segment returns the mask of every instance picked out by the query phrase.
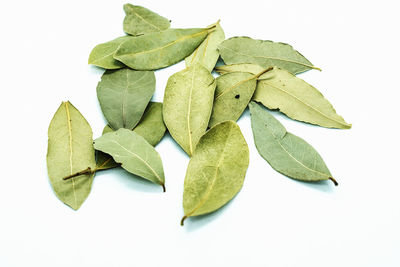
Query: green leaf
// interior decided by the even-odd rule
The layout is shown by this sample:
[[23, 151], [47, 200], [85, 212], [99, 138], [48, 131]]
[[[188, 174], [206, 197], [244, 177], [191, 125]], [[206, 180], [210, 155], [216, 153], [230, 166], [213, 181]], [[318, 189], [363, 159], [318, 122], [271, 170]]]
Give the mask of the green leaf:
[[261, 72], [266, 69], [256, 64], [242, 63], [239, 64], [224, 65], [222, 66], [216, 67], [215, 70], [221, 75], [233, 72], [246, 72], [254, 74], [256, 74]]
[[166, 130], [163, 119], [162, 114], [162, 108], [163, 104], [155, 102], [150, 102], [146, 109], [145, 113], [144, 113], [142, 118], [138, 125], [134, 128], [134, 132], [142, 136], [148, 142], [153, 146], [156, 146], [160, 141], [164, 135]]
[[192, 53], [200, 44], [212, 30], [207, 28], [196, 28], [192, 29], [168, 29], [164, 31], [151, 33], [132, 38], [121, 45], [114, 55], [114, 58], [122, 62], [126, 65], [133, 69], [140, 70], [153, 70], [163, 68], [174, 64], [180, 61]]
[[213, 127], [201, 138], [189, 163], [184, 184], [183, 205], [185, 215], [182, 219], [181, 224], [188, 217], [200, 215], [212, 212], [218, 209], [224, 205], [236, 195], [242, 187], [249, 162], [249, 152], [247, 144], [237, 124], [231, 121], [227, 121]]
[[216, 79], [217, 83], [215, 94], [213, 109], [209, 124], [209, 128], [217, 124], [224, 121], [230, 120], [234, 121], [238, 120], [250, 101], [256, 88], [257, 80], [257, 75], [244, 72], [233, 72], [235, 73], [230, 73], [220, 76]]
[[97, 87], [97, 94], [102, 111], [110, 126], [114, 129], [124, 128], [132, 130], [140, 120], [155, 90], [155, 77], [153, 71], [138, 71], [125, 68], [120, 70], [112, 71], [106, 71], [103, 75]]
[[[96, 170], [104, 170], [114, 168], [120, 166], [120, 164], [116, 163], [113, 158], [109, 155], [100, 151], [96, 150]], [[107, 133], [113, 132], [112, 128], [107, 125], [106, 125], [103, 130], [102, 135], [106, 134]]]
[[126, 65], [114, 59], [113, 55], [117, 50], [122, 43], [134, 37], [129, 36], [123, 36], [108, 42], [100, 44], [94, 47], [89, 56], [88, 63], [102, 68], [109, 69], [117, 69], [122, 68]]
[[215, 31], [214, 31], [207, 35], [206, 39], [196, 49], [192, 54], [185, 59], [186, 67], [188, 67], [196, 63], [200, 63], [207, 69], [211, 72], [214, 68], [217, 61], [219, 57], [219, 53], [217, 49], [218, 45], [225, 39], [225, 35], [223, 30], [218, 21], [218, 22], [209, 26], [209, 28], [215, 26]]
[[153, 32], [159, 32], [168, 29], [170, 26], [170, 22], [168, 19], [161, 16], [153, 12], [146, 8], [129, 4], [125, 4], [123, 8], [126, 14], [123, 24], [123, 28], [125, 32], [129, 34], [134, 36], [141, 35]]
[[165, 181], [163, 168], [161, 158], [155, 149], [141, 136], [130, 130], [122, 128], [114, 132], [107, 133], [98, 138], [94, 142], [94, 146], [96, 150], [99, 150], [112, 156], [115, 161], [121, 164], [122, 168], [134, 174], [158, 184], [162, 185], [165, 191], [164, 185]]
[[205, 132], [208, 125], [212, 109], [215, 88], [216, 84], [215, 80], [208, 70], [199, 64], [195, 64], [179, 72], [172, 75], [168, 80], [164, 95], [163, 112], [164, 121], [171, 135], [189, 156], [191, 156], [198, 141]]
[[69, 102], [62, 102], [49, 125], [48, 134], [47, 166], [49, 178], [55, 193], [59, 199], [72, 208], [76, 210], [80, 207], [90, 193], [92, 183], [94, 174], [92, 173], [78, 176], [64, 182], [63, 178], [67, 176], [88, 168], [94, 169], [96, 164], [93, 143], [91, 127], [78, 110]]
[[259, 81], [252, 100], [260, 102], [265, 106], [271, 109], [278, 109], [289, 117], [293, 119], [310, 123], [330, 128], [337, 128], [346, 129], [351, 128], [351, 124], [346, 123], [342, 117], [338, 115], [328, 100], [315, 88], [287, 71], [275, 68], [259, 77]]
[[313, 66], [312, 63], [297, 51], [293, 49], [290, 45], [282, 43], [277, 43], [270, 41], [257, 40], [246, 37], [235, 37], [228, 39], [221, 43], [218, 48], [221, 56], [225, 63], [226, 64], [249, 63], [257, 64], [265, 68], [276, 66], [286, 70], [294, 74], [297, 74], [312, 69], [319, 69]]
[[337, 182], [333, 179], [331, 174], [318, 152], [309, 144], [299, 137], [287, 132], [283, 125], [257, 103], [251, 102], [249, 105], [251, 116], [251, 121], [255, 144], [259, 153], [275, 170], [289, 177], [304, 181], [317, 181], [331, 179], [337, 186]]

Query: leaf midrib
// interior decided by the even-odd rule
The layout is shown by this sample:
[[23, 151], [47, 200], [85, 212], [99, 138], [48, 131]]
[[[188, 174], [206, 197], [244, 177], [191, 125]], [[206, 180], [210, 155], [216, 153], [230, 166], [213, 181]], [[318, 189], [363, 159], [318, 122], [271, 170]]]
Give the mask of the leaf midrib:
[[[70, 175], [74, 174], [73, 173], [73, 158], [72, 135], [72, 131], [71, 118], [68, 106], [68, 102], [65, 102], [65, 105], [67, 117], [67, 121], [69, 137], [69, 145], [70, 155], [69, 159], [70, 163]], [[71, 179], [73, 192], [74, 198], [74, 208], [77, 204], [77, 199], [76, 194], [75, 183], [74, 178]]]

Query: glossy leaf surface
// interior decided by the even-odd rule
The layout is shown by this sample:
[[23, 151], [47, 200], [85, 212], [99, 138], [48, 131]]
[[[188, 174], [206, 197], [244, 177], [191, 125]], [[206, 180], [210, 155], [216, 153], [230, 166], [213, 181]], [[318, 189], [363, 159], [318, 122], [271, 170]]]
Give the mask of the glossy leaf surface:
[[63, 102], [58, 109], [51, 122], [48, 131], [48, 138], [47, 166], [49, 178], [55, 193], [59, 199], [72, 208], [76, 210], [80, 207], [90, 193], [92, 183], [94, 174], [81, 175], [68, 180], [63, 180], [63, 178], [88, 168], [94, 169], [96, 164], [95, 161], [95, 154], [93, 146], [92, 132], [91, 127], [79, 111], [69, 102]]

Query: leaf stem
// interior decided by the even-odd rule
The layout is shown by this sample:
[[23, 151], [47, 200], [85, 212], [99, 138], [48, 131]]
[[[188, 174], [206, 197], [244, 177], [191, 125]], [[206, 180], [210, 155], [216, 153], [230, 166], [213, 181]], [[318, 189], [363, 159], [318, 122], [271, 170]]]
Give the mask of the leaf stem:
[[274, 66], [273, 68], [272, 66], [268, 68], [255, 75], [255, 78], [258, 78], [263, 74], [272, 70], [273, 70]]
[[87, 174], [91, 174], [95, 173], [98, 169], [97, 168], [93, 170], [89, 167], [86, 169], [73, 174], [67, 176], [62, 179], [64, 180], [68, 180], [81, 175]]
[[181, 226], [184, 226], [184, 222], [187, 217], [186, 215], [182, 217], [181, 221], [180, 225], [181, 223]]
[[332, 177], [327, 178], [333, 182], [335, 186], [338, 186], [338, 182]]
[[165, 183], [161, 184], [162, 188], [163, 188], [163, 192], [166, 192], [165, 184], [163, 184]]

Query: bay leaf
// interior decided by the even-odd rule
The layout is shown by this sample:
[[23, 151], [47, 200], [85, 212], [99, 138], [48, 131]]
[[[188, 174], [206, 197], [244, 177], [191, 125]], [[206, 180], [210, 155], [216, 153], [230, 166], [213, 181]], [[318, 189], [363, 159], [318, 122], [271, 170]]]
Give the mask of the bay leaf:
[[276, 66], [286, 70], [294, 74], [297, 74], [312, 69], [320, 69], [313, 66], [313, 64], [291, 46], [287, 44], [261, 40], [257, 40], [247, 37], [233, 37], [221, 43], [218, 47], [221, 56], [225, 63], [226, 64], [249, 63], [257, 64], [265, 68]]
[[333, 179], [331, 174], [318, 152], [308, 143], [299, 137], [287, 132], [283, 125], [268, 112], [255, 102], [251, 102], [249, 105], [251, 117], [252, 128], [256, 147], [261, 156], [277, 171], [289, 177], [304, 181], [317, 181], [330, 179], [337, 185], [337, 181]]
[[88, 64], [92, 64], [105, 69], [117, 69], [122, 68], [126, 65], [114, 59], [113, 55], [117, 50], [122, 43], [134, 37], [130, 36], [122, 36], [111, 41], [104, 43], [98, 45], [94, 47], [89, 56]]
[[202, 42], [200, 46], [198, 46], [192, 54], [185, 59], [186, 67], [188, 67], [196, 63], [200, 63], [207, 69], [211, 72], [214, 68], [217, 61], [219, 57], [219, 53], [217, 49], [218, 45], [225, 39], [225, 35], [223, 30], [218, 21], [218, 22], [209, 26], [209, 28], [215, 26], [215, 30], [207, 35], [206, 39]]
[[247, 144], [237, 124], [231, 121], [226, 121], [215, 126], [202, 136], [189, 163], [186, 174], [184, 185], [183, 201], [184, 215], [181, 222], [181, 226], [186, 218], [206, 214], [215, 211], [224, 205], [234, 197], [242, 187], [249, 162], [249, 152]]
[[168, 29], [170, 26], [170, 21], [166, 18], [159, 15], [144, 7], [130, 4], [124, 4], [123, 8], [126, 14], [123, 23], [123, 28], [125, 32], [129, 34], [134, 36], [141, 35], [153, 32], [159, 32]]
[[318, 125], [329, 128], [336, 128], [347, 129], [351, 128], [351, 124], [346, 123], [342, 117], [338, 115], [331, 104], [318, 90], [301, 79], [286, 71], [275, 67], [273, 70], [266, 73], [259, 77], [259, 81], [255, 93], [252, 99], [271, 109], [278, 109], [289, 117], [293, 119]]
[[195, 64], [185, 69], [172, 75], [168, 80], [165, 90], [163, 108], [163, 116], [165, 124], [171, 135], [187, 154], [191, 156], [198, 141], [205, 132], [208, 125], [212, 109], [215, 88], [216, 84], [215, 80], [211, 74], [206, 68], [199, 64]]
[[229, 120], [237, 121], [247, 106], [251, 99], [256, 88], [258, 75], [254, 75], [246, 72], [234, 72], [219, 76], [216, 80], [216, 88], [213, 108], [209, 124], [209, 128], [221, 122]]
[[90, 193], [93, 179], [95, 173], [84, 174], [68, 180], [64, 182], [64, 177], [89, 168], [94, 169], [96, 164], [91, 127], [79, 111], [69, 102], [62, 102], [55, 114], [49, 126], [48, 134], [47, 169], [51, 184], [55, 193], [60, 200], [77, 211]]
[[95, 149], [111, 155], [116, 162], [121, 164], [122, 168], [136, 175], [161, 185], [165, 189], [164, 183], [165, 183], [164, 173], [161, 159], [158, 153], [144, 138], [132, 131], [127, 129], [121, 128], [119, 130], [105, 134], [95, 140], [94, 145]]
[[132, 130], [140, 120], [155, 90], [155, 76], [153, 71], [138, 71], [125, 68], [124, 69], [112, 71], [106, 71], [102, 76], [101, 80], [98, 84], [97, 89], [97, 95], [102, 111], [110, 126], [114, 129], [124, 128]]
[[150, 102], [145, 111], [142, 118], [137, 126], [132, 130], [136, 133], [142, 136], [148, 143], [155, 147], [160, 141], [164, 135], [166, 130], [162, 115], [162, 110], [163, 104], [156, 102]]
[[[104, 170], [114, 168], [120, 166], [120, 164], [114, 161], [114, 160], [110, 155], [97, 150], [96, 151], [96, 170]], [[102, 135], [106, 134], [107, 133], [113, 132], [113, 129], [107, 125], [106, 125], [103, 130]]]
[[237, 64], [225, 65], [217, 67], [214, 69], [221, 75], [234, 72], [246, 72], [250, 73], [255, 74], [262, 72], [265, 68], [262, 67], [256, 64], [244, 63], [241, 63]]
[[182, 60], [193, 52], [214, 28], [194, 28], [190, 29], [170, 29], [160, 32], [155, 32], [132, 38], [121, 45], [114, 55], [114, 58], [133, 69], [140, 70], [153, 70], [163, 68], [174, 64]]

